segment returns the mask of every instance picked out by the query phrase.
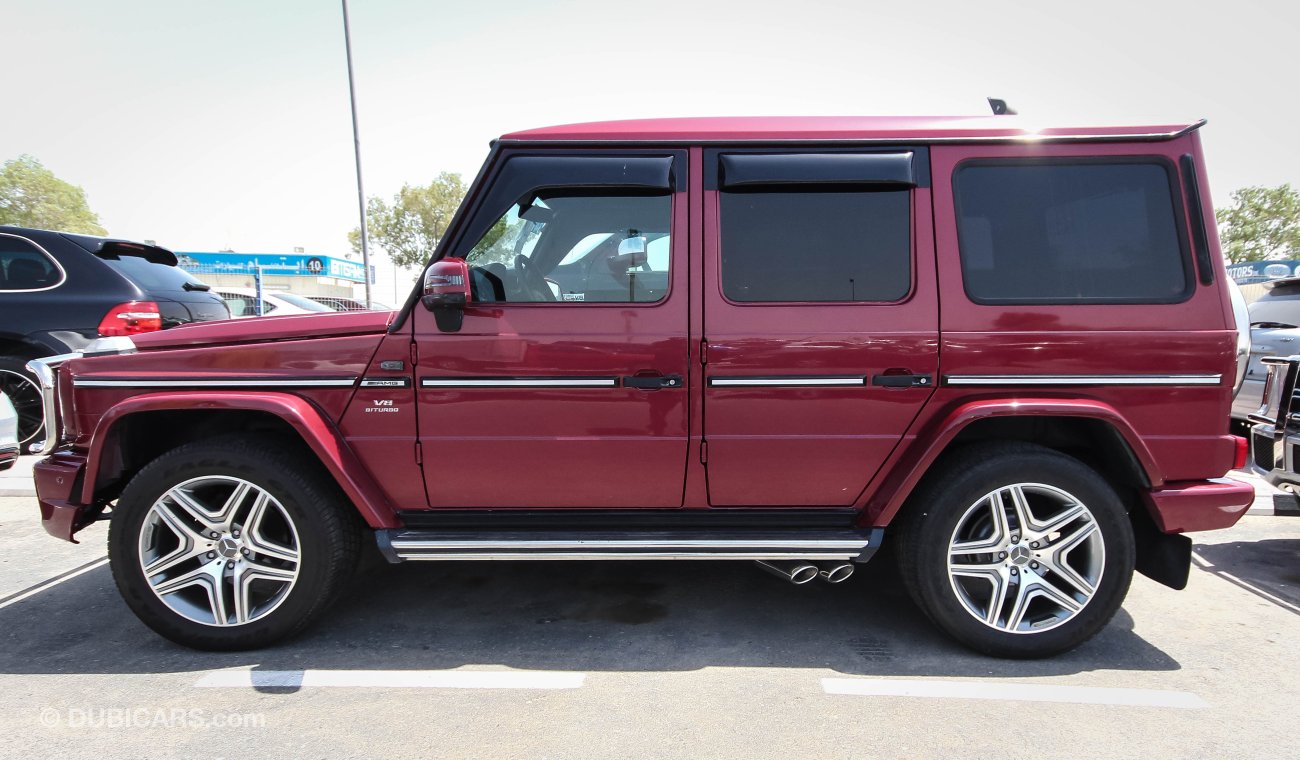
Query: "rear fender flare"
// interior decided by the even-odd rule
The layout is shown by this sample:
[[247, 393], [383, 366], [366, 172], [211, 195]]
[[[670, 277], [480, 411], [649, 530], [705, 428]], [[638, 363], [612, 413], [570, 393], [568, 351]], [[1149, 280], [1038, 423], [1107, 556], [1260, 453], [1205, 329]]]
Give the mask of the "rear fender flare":
[[892, 476], [888, 476], [865, 506], [863, 523], [873, 526], [885, 526], [894, 518], [921, 479], [962, 430], [974, 422], [992, 417], [1015, 416], [1036, 416], [1096, 419], [1109, 424], [1125, 441], [1152, 488], [1157, 488], [1164, 484], [1164, 477], [1151, 452], [1129, 422], [1114, 407], [1101, 402], [1079, 399], [1022, 399], [977, 400], [959, 406], [932, 428], [936, 432], [917, 436], [916, 441], [928, 441], [928, 445], [907, 447], [890, 469]]
[[224, 410], [261, 412], [271, 414], [288, 424], [303, 440], [326, 469], [371, 528], [395, 528], [401, 525], [392, 506], [334, 426], [307, 400], [291, 394], [267, 392], [230, 392], [224, 393], [176, 392], [135, 396], [118, 403], [100, 417], [94, 432], [87, 457], [87, 468], [82, 488], [82, 504], [94, 504], [98, 477], [106, 453], [105, 448], [117, 424], [131, 415], [145, 412], [179, 410]]

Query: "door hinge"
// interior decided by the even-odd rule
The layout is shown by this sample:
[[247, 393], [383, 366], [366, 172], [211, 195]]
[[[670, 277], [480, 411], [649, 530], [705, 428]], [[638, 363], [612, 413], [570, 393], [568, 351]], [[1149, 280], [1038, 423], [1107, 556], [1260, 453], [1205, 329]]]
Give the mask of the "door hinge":
[[707, 464], [707, 457], [708, 451], [707, 446], [707, 442], [702, 440], [700, 446], [700, 460], [702, 464]]
[[422, 445], [420, 441], [416, 441], [414, 445], [414, 449], [415, 461], [417, 465], [423, 465], [422, 456]]
[[410, 360], [413, 368], [418, 367], [419, 354], [418, 347], [418, 343], [413, 340], [410, 344]]
[[700, 344], [699, 356], [701, 365], [707, 365], [708, 361], [708, 344], [707, 339], [701, 339]]

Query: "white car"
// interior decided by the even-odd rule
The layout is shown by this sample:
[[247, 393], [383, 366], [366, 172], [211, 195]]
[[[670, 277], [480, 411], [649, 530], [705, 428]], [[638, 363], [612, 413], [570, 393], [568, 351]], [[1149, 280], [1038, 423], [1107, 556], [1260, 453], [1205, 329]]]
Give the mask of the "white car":
[[0, 472], [9, 469], [17, 459], [20, 452], [18, 437], [18, 416], [8, 398], [4, 393], [0, 393]]
[[232, 317], [237, 318], [273, 315], [279, 316], [283, 315], [333, 311], [333, 309], [302, 296], [281, 291], [262, 290], [262, 308], [259, 313], [256, 289], [218, 286], [212, 288], [212, 292], [222, 298], [230, 309]]

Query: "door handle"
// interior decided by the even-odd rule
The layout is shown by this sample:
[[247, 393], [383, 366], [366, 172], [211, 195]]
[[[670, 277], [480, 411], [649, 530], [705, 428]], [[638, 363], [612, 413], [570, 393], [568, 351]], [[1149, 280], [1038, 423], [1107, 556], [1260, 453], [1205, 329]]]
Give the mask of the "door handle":
[[883, 374], [872, 375], [872, 385], [877, 386], [897, 388], [929, 387], [933, 384], [930, 375], [910, 374], [891, 374], [887, 372]]
[[642, 390], [656, 390], [664, 388], [674, 388], [683, 386], [683, 378], [679, 375], [636, 375], [622, 377], [622, 387], [634, 388]]

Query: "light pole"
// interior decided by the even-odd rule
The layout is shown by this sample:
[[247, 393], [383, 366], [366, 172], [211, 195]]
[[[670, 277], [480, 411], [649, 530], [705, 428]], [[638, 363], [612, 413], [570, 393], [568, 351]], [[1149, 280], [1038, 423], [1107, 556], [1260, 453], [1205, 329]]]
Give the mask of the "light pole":
[[366, 305], [368, 309], [372, 299], [371, 294], [370, 264], [368, 244], [368, 235], [366, 211], [366, 202], [363, 188], [361, 154], [352, 59], [348, 6], [347, 0], [342, 0], [342, 7], [352, 125], [353, 129], [359, 211], [361, 223], [360, 228], [360, 238], [363, 263]]

